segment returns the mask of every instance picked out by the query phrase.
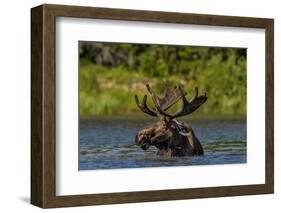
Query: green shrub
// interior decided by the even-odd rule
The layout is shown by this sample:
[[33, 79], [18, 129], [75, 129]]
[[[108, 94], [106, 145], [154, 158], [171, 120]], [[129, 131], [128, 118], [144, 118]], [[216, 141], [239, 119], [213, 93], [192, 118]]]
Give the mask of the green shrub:
[[[180, 85], [188, 92], [187, 96], [190, 100], [193, 95], [195, 86], [199, 87], [199, 93], [202, 94], [205, 89], [208, 94], [208, 101], [193, 114], [210, 116], [215, 115], [223, 116], [240, 115], [244, 116], [246, 112], [246, 72], [247, 66], [245, 49], [223, 48], [192, 47], [149, 45], [133, 46], [131, 44], [120, 46], [116, 44], [115, 49], [110, 51], [110, 57], [104, 53], [106, 58], [105, 63], [96, 63], [97, 59], [93, 59], [94, 55], [87, 57], [87, 53], [80, 54], [79, 82], [80, 88], [80, 115], [123, 115], [137, 113], [142, 114], [136, 106], [134, 98], [134, 94], [142, 95], [146, 93], [145, 84], [150, 83], [157, 93], [162, 94], [165, 87], [173, 87], [176, 85]], [[172, 110], [177, 110], [180, 106], [179, 102]], [[152, 104], [150, 98], [148, 104]], [[109, 62], [115, 66], [108, 65]]]

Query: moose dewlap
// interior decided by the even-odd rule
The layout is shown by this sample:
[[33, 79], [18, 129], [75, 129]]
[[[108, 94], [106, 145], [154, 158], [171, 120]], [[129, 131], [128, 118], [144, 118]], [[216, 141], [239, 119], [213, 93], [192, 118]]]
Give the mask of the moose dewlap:
[[[198, 96], [198, 88], [195, 88], [195, 94], [192, 100], [188, 101], [186, 98], [186, 92], [184, 92], [180, 86], [177, 86], [172, 89], [167, 89], [165, 92], [164, 97], [158, 97], [148, 84], [146, 86], [155, 106], [155, 110], [150, 109], [147, 105], [147, 95], [144, 96], [142, 102], [140, 102], [137, 95], [135, 95], [136, 104], [141, 111], [151, 116], [158, 117], [159, 121], [154, 124], [139, 131], [135, 137], [135, 143], [144, 150], [146, 150], [151, 146], [155, 146], [158, 150], [157, 154], [167, 156], [176, 156], [199, 155], [203, 155], [204, 153], [200, 142], [193, 132], [191, 125], [178, 121], [177, 118], [183, 116], [190, 114], [200, 107], [207, 99], [206, 91], [202, 96]], [[180, 100], [182, 100], [182, 108], [174, 114], [170, 114], [166, 111]]]

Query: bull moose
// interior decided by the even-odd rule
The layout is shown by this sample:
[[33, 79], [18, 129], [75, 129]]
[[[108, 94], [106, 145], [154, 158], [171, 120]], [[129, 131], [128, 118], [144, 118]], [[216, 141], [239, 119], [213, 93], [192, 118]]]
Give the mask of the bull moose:
[[[192, 127], [188, 124], [178, 121], [177, 118], [183, 116], [190, 114], [200, 107], [207, 99], [207, 95], [205, 91], [203, 95], [198, 96], [198, 87], [195, 88], [195, 94], [192, 100], [188, 101], [185, 97], [187, 93], [183, 91], [181, 87], [177, 86], [172, 89], [166, 89], [163, 97], [158, 97], [150, 87], [148, 83], [146, 86], [154, 104], [155, 108], [153, 110], [147, 106], [147, 95], [144, 95], [141, 103], [135, 94], [135, 100], [138, 107], [141, 111], [151, 116], [158, 117], [159, 121], [154, 124], [139, 131], [135, 137], [135, 144], [139, 146], [144, 150], [148, 150], [150, 146], [155, 146], [158, 150], [156, 155], [165, 156], [180, 156], [203, 155], [204, 153], [200, 142], [194, 133]], [[167, 113], [168, 110], [180, 100], [182, 100], [182, 108], [174, 114]]]

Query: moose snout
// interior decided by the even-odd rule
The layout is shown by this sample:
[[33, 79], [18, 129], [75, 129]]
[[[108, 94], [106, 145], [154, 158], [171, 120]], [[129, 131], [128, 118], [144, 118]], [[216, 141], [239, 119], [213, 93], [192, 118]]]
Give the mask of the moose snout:
[[135, 136], [135, 143], [136, 145], [141, 147], [143, 150], [147, 150], [150, 146], [150, 144], [149, 139], [145, 136], [141, 135], [140, 137], [138, 134]]

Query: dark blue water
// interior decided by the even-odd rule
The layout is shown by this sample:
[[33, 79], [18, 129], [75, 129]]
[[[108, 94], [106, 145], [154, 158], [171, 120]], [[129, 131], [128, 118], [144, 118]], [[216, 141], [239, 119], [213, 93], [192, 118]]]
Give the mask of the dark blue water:
[[234, 119], [220, 120], [200, 120], [188, 121], [192, 126], [195, 133], [201, 142], [205, 153], [204, 156], [174, 157], [171, 158], [156, 156], [156, 148], [151, 147], [146, 152], [134, 144], [134, 138], [138, 130], [150, 124], [155, 121], [136, 118], [127, 118], [129, 119], [119, 118], [99, 117], [97, 118], [80, 119], [80, 126], [79, 147], [80, 153], [79, 158], [80, 166], [80, 170], [106, 169], [127, 168], [155, 167], [170, 166], [206, 165], [221, 164], [231, 164], [246, 163], [246, 121]]

